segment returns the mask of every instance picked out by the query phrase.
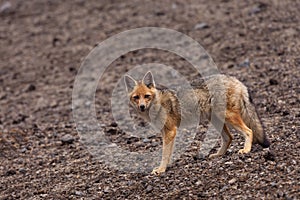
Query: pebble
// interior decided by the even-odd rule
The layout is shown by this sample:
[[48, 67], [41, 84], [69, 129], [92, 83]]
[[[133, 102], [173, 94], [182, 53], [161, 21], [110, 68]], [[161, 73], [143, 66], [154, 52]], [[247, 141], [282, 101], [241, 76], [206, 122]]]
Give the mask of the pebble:
[[148, 187], [147, 185], [146, 192], [146, 193], [150, 193], [153, 189], [153, 188], [150, 184]]
[[275, 79], [271, 78], [269, 81], [270, 85], [278, 85], [278, 81]]
[[148, 143], [152, 141], [147, 138], [145, 138], [142, 140], [144, 143]]
[[249, 67], [250, 66], [250, 62], [248, 58], [246, 59], [241, 63], [240, 62], [239, 67]]
[[6, 173], [6, 177], [7, 176], [15, 175], [16, 173], [16, 171], [12, 169], [10, 171], [9, 169]]
[[65, 134], [67, 135], [64, 135], [61, 139], [62, 144], [72, 144], [74, 141], [75, 140], [73, 136], [69, 134]]
[[108, 186], [104, 188], [104, 193], [108, 193], [109, 191], [109, 187]]
[[199, 23], [194, 26], [194, 29], [197, 30], [209, 28], [209, 25], [207, 23], [203, 22], [201, 23]]
[[12, 4], [9, 2], [5, 2], [1, 5], [0, 9], [0, 13], [9, 12], [7, 11], [11, 10]]
[[231, 184], [235, 183], [237, 180], [238, 179], [234, 178], [228, 181], [230, 182], [227, 183]]
[[75, 195], [80, 196], [84, 195], [83, 194], [83, 192], [79, 191], [75, 191]]
[[26, 169], [22, 168], [20, 168], [19, 171], [20, 173], [25, 174], [26, 173]]
[[36, 90], [36, 86], [32, 84], [27, 85], [24, 89], [24, 92], [30, 92]]
[[21, 153], [25, 153], [27, 150], [27, 148], [25, 147], [20, 150]]

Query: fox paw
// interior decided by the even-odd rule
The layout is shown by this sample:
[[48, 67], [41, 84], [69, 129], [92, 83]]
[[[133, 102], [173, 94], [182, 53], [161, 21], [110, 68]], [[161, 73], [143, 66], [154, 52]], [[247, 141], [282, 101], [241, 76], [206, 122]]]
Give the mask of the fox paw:
[[250, 150], [242, 149], [240, 149], [239, 152], [239, 154], [245, 154], [250, 152]]
[[166, 168], [162, 167], [158, 167], [154, 168], [151, 174], [158, 175], [164, 172], [165, 172]]

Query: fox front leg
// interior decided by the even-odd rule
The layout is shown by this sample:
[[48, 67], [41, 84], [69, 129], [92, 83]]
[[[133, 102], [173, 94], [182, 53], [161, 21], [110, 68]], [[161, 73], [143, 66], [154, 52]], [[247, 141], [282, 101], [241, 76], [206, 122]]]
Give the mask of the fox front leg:
[[166, 171], [167, 165], [170, 163], [173, 151], [175, 139], [176, 133], [176, 127], [171, 130], [165, 131], [165, 134], [163, 134], [163, 146], [162, 159], [159, 167], [154, 168], [152, 172], [152, 174], [154, 174], [158, 175]]

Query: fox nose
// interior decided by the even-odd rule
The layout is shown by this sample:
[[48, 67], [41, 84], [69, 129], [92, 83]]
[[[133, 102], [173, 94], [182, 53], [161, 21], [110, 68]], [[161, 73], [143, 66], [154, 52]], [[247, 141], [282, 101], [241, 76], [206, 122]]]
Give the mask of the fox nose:
[[143, 105], [140, 105], [141, 112], [142, 111], [146, 110], [145, 109], [145, 105], [141, 104]]

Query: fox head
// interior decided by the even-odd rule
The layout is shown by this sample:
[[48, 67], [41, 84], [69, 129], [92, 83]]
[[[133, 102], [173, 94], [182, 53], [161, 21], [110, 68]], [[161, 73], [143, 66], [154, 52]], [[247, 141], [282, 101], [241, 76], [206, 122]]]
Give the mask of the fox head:
[[155, 98], [156, 93], [155, 84], [152, 73], [149, 70], [144, 76], [142, 80], [143, 81], [137, 81], [133, 78], [131, 76], [127, 75], [124, 76], [125, 84], [130, 100], [130, 103], [137, 111], [142, 112], [149, 111], [150, 108], [152, 103]]

